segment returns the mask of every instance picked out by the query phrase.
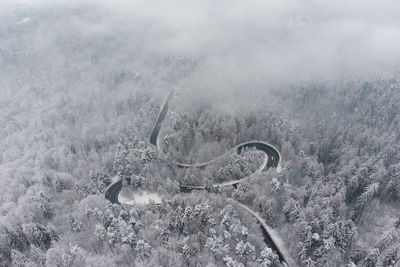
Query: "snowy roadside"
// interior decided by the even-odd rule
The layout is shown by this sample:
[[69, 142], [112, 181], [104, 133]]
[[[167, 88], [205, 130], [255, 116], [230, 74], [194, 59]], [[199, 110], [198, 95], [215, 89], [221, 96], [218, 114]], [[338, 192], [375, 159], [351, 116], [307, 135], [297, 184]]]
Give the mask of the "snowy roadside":
[[268, 234], [277, 247], [279, 251], [282, 255], [284, 259], [288, 266], [295, 266], [295, 261], [290, 257], [290, 253], [287, 250], [285, 244], [281, 238], [280, 237], [278, 233], [268, 225], [267, 224], [258, 213], [254, 211], [245, 205], [231, 198], [228, 198], [228, 201], [231, 201], [235, 203], [246, 210], [256, 218], [256, 219], [262, 226]]
[[105, 192], [107, 192], [109, 188], [120, 180], [119, 176], [117, 175], [111, 178], [111, 182], [106, 189]]
[[122, 204], [131, 205], [140, 204], [144, 204], [142, 205], [153, 203], [158, 204], [162, 202], [162, 197], [157, 193], [153, 193], [146, 191], [139, 192], [131, 195], [127, 195], [127, 193], [122, 190], [119, 194], [118, 197], [118, 201]]
[[257, 173], [262, 172], [265, 168], [268, 162], [268, 156], [265, 152], [261, 152], [263, 153], [265, 157], [264, 156], [264, 160], [262, 164], [258, 170], [257, 169]]

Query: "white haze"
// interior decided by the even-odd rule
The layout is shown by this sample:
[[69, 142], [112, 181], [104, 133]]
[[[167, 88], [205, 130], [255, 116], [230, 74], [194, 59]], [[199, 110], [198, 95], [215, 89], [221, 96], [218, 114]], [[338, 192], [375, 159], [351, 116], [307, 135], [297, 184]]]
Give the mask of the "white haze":
[[[10, 27], [19, 31], [25, 27], [29, 37], [22, 40], [26, 52], [16, 70], [25, 71], [31, 76], [32, 69], [22, 70], [21, 66], [31, 65], [43, 70], [50, 78], [63, 75], [66, 71], [79, 72], [80, 76], [72, 81], [86, 85], [97, 73], [120, 69], [127, 69], [139, 73], [146, 72], [158, 75], [149, 87], [183, 86], [186, 90], [214, 95], [239, 93], [243, 91], [257, 93], [271, 86], [308, 81], [338, 79], [355, 76], [390, 75], [398, 71], [400, 59], [400, 36], [399, 1], [381, 0], [330, 1], [300, 0], [241, 1], [235, 0], [180, 1], [176, 0], [92, 1], [9, 0], [0, 4], [3, 33]], [[188, 59], [182, 68], [178, 63], [171, 67], [171, 71], [163, 70], [163, 65], [153, 58]], [[16, 41], [12, 35], [2, 34], [2, 49], [7, 53], [7, 43], [14, 47]], [[168, 83], [153, 82], [158, 79]], [[3, 75], [10, 76], [10, 71]]]

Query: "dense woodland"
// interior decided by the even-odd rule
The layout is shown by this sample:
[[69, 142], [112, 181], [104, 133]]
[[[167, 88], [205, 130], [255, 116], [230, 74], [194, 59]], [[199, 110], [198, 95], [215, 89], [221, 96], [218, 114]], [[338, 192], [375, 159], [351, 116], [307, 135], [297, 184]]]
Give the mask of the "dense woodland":
[[[374, 76], [282, 84], [246, 92], [221, 98], [222, 92], [214, 96], [206, 88], [202, 58], [150, 52], [142, 48], [142, 43], [117, 31], [101, 30], [92, 25], [92, 21], [101, 22], [102, 10], [90, 14], [83, 8], [72, 8], [60, 13], [56, 6], [48, 10], [31, 10], [32, 23], [26, 25], [18, 24], [18, 18], [27, 13], [26, 9], [16, 9], [2, 19], [0, 38], [5, 40], [0, 47], [0, 200], [0, 266], [281, 266], [278, 256], [264, 241], [263, 233], [253, 217], [235, 204], [235, 199], [257, 212], [279, 235], [297, 266], [397, 266], [400, 256], [400, 76]], [[116, 176], [123, 179], [123, 190], [132, 194], [143, 191], [153, 192], [162, 197], [162, 204], [112, 205], [103, 195]], [[281, 152], [280, 173], [275, 169], [257, 172], [265, 157], [259, 151], [249, 150], [237, 155], [235, 145], [251, 140], [261, 140], [273, 145]], [[149, 137], [165, 97], [172, 87], [176, 89], [160, 133], [160, 149], [149, 143]], [[218, 158], [205, 168], [177, 168], [174, 162], [197, 163], [209, 161]], [[179, 184], [204, 185], [207, 190], [182, 193]], [[213, 187], [216, 183], [247, 178], [236, 187]], [[89, 34], [82, 34], [80, 28], [84, 24]], [[66, 23], [65, 31], [56, 31]]]

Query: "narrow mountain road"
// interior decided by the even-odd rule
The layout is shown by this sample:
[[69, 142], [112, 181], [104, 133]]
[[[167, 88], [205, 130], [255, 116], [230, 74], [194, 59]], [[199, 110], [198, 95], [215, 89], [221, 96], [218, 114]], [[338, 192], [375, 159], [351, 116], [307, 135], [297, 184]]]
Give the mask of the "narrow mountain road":
[[120, 204], [118, 200], [119, 192], [121, 191], [122, 187], [122, 179], [119, 179], [118, 181], [110, 185], [106, 190], [105, 197], [112, 203]]
[[[228, 199], [228, 201], [233, 202], [238, 206], [244, 209], [252, 215], [256, 219], [260, 226], [264, 235], [264, 239], [269, 246], [277, 253], [281, 262], [287, 266], [295, 266], [294, 261], [289, 256], [283, 242], [271, 227], [269, 227], [259, 214], [243, 204], [233, 199]], [[259, 170], [260, 172], [271, 168], [279, 168], [279, 164], [281, 159], [281, 155], [277, 149], [268, 143], [260, 141], [251, 141], [237, 145], [233, 148], [240, 154], [244, 149], [251, 148], [255, 148], [266, 154], [266, 160]], [[156, 146], [160, 151], [159, 134], [162, 123], [164, 120], [168, 111], [168, 103], [174, 93], [172, 89], [167, 96], [162, 106], [158, 117], [150, 137], [150, 143]], [[120, 204], [118, 197], [122, 187], [122, 179], [118, 179], [106, 189], [105, 197], [112, 203]], [[179, 162], [175, 162], [176, 165], [181, 168], [191, 168], [195, 167], [200, 168], [204, 167], [214, 162], [217, 158], [208, 162], [195, 164], [187, 164]], [[193, 190], [206, 190], [205, 186], [181, 185], [180, 184], [181, 192], [190, 192]], [[235, 180], [213, 185], [215, 187], [233, 186], [248, 179], [248, 177], [239, 180]]]

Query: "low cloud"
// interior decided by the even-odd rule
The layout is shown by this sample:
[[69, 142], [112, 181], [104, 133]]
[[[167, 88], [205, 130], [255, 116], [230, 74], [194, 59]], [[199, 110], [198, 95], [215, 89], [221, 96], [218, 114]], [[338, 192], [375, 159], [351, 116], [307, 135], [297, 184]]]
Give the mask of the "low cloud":
[[[193, 61], [195, 67], [188, 72], [184, 72], [186, 85], [198, 88], [208, 88], [212, 91], [219, 90], [233, 90], [237, 88], [264, 88], [268, 85], [323, 79], [336, 79], [344, 76], [377, 74], [382, 75], [392, 74], [398, 71], [400, 59], [400, 20], [398, 16], [400, 2], [387, 0], [323, 1], [309, 0], [233, 1], [219, 0], [197, 1], [163, 0], [109, 1], [83, 1], [15, 0], [2, 5], [8, 8], [13, 8], [17, 26], [25, 27], [29, 24], [37, 25], [31, 30], [36, 34], [32, 40], [37, 49], [50, 50], [56, 61], [66, 49], [54, 46], [76, 47], [80, 52], [84, 50], [91, 51], [91, 55], [105, 53], [107, 59], [100, 62], [107, 69], [113, 69], [132, 64], [139, 68], [147, 69], [155, 67], [146, 64], [148, 58], [156, 56], [167, 58], [182, 58]], [[66, 42], [60, 44], [56, 41], [64, 38]], [[11, 18], [3, 13], [3, 20]], [[76, 63], [81, 64], [79, 56]]]

